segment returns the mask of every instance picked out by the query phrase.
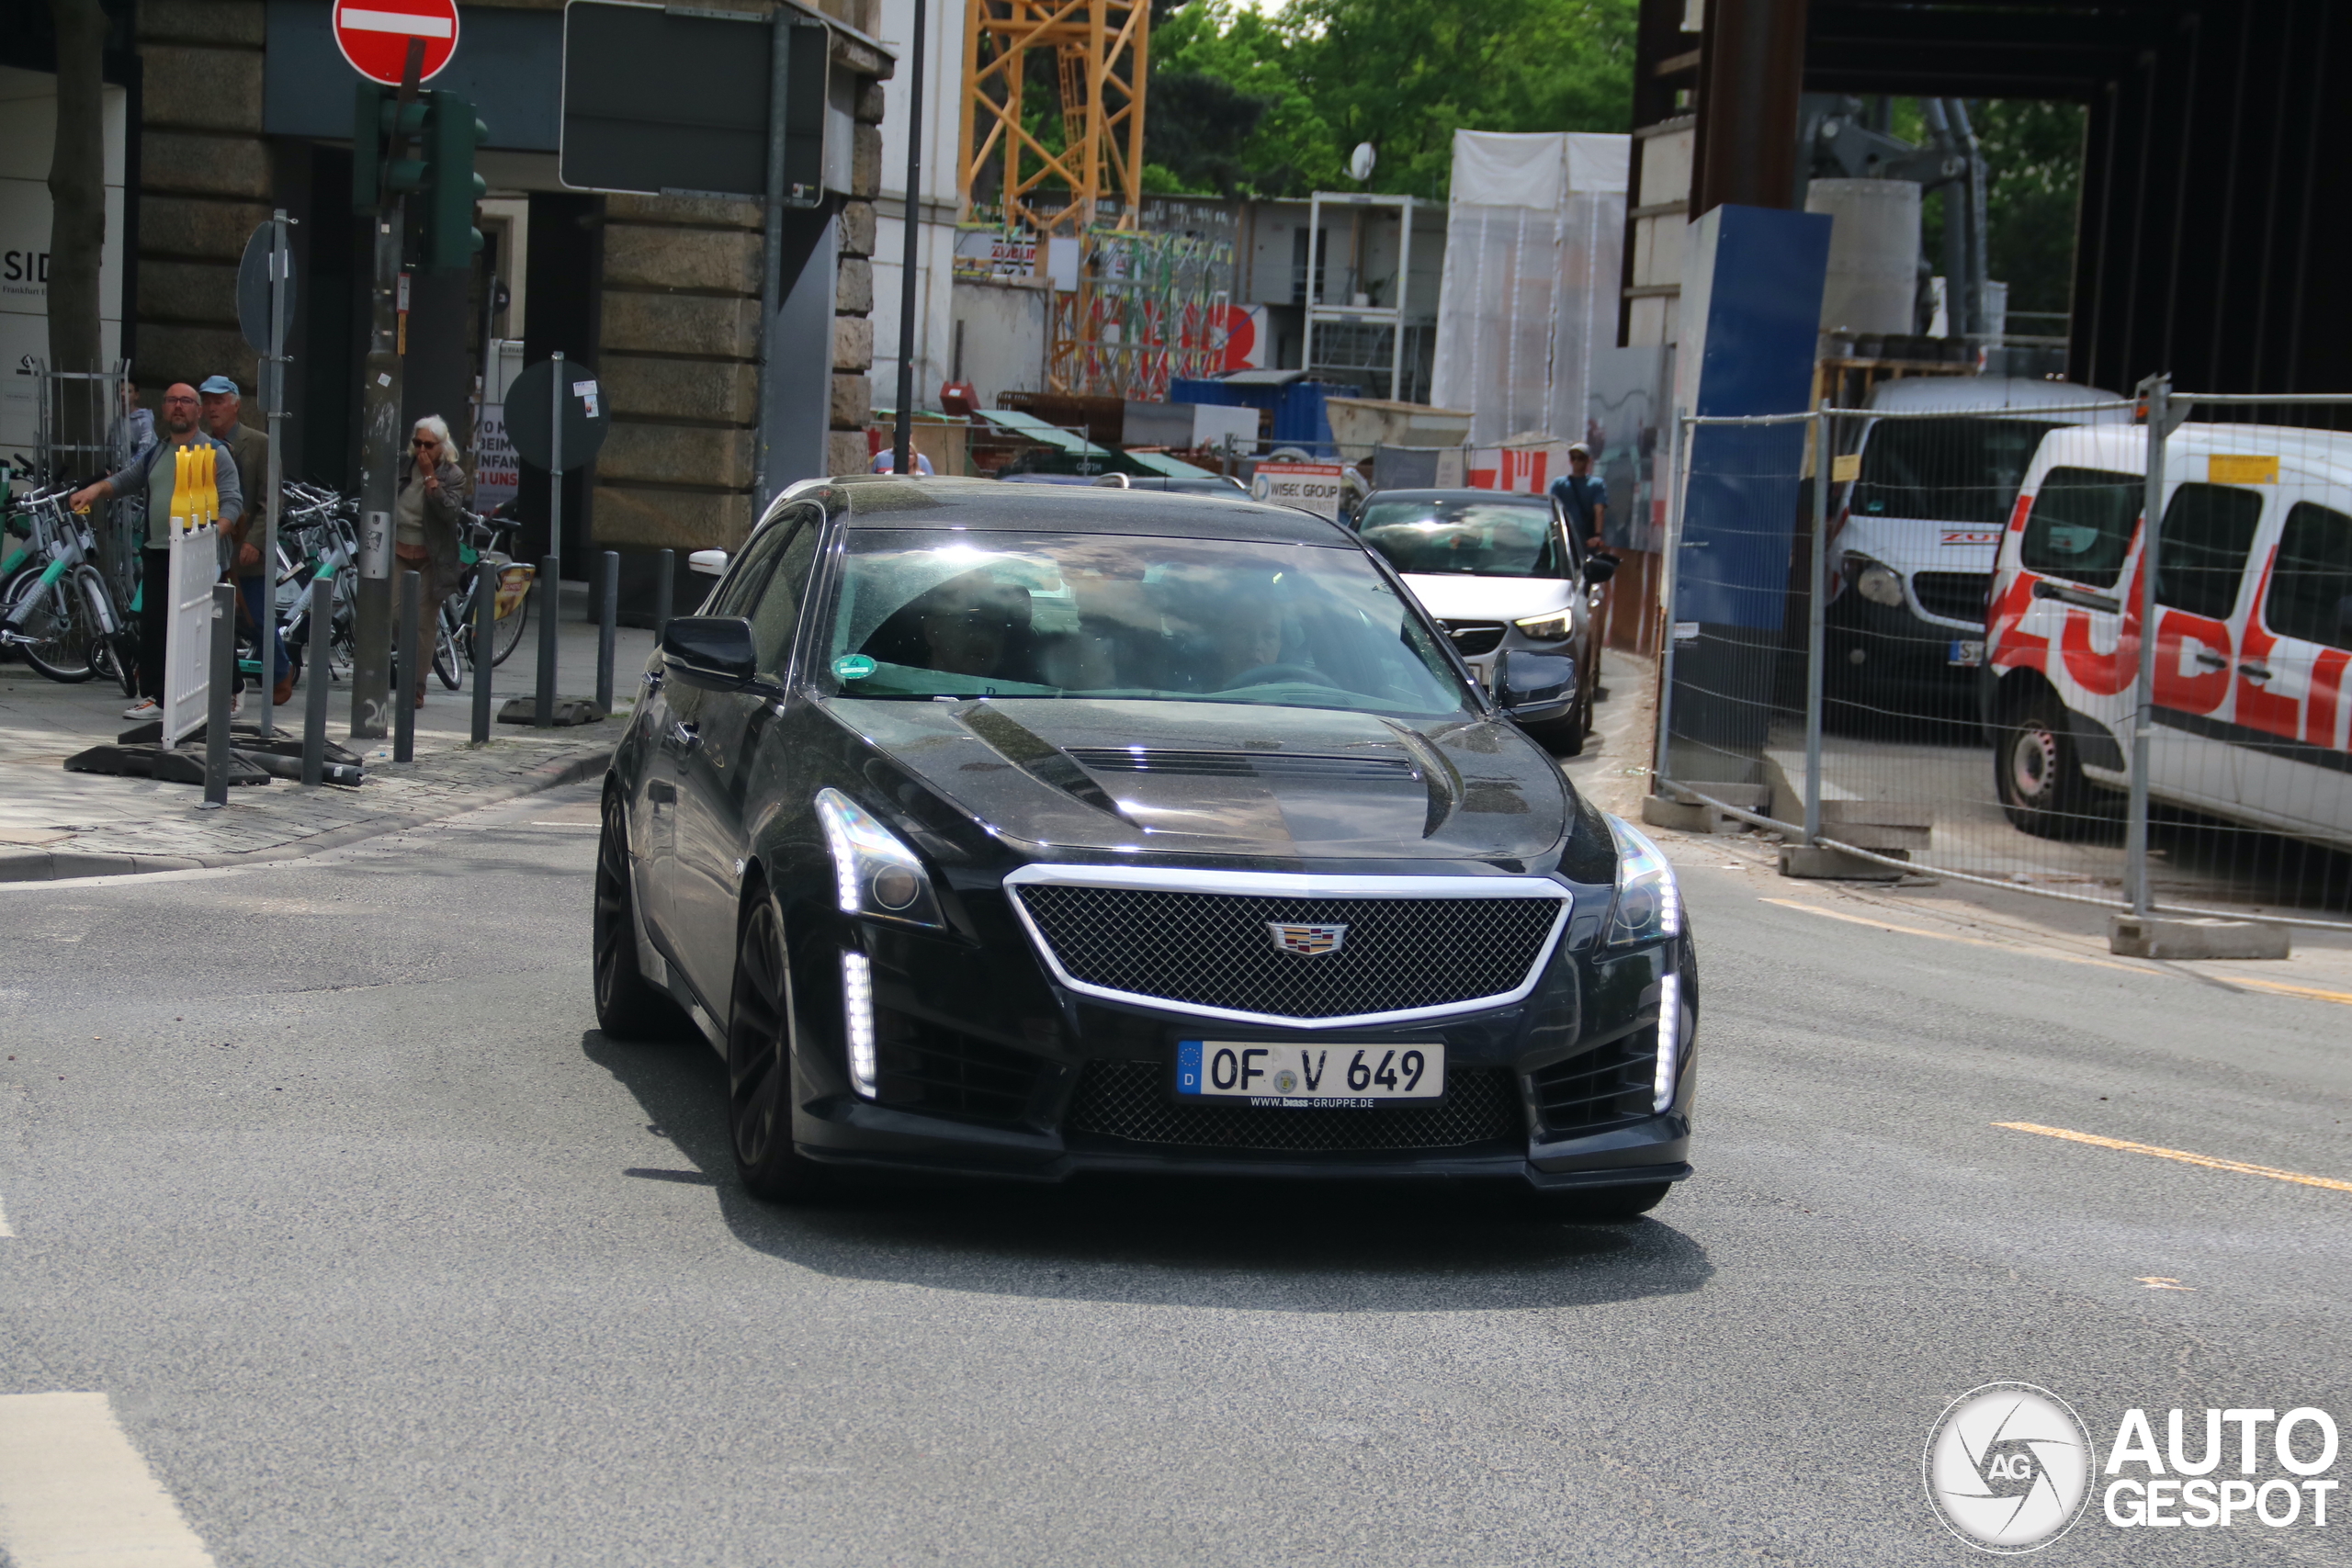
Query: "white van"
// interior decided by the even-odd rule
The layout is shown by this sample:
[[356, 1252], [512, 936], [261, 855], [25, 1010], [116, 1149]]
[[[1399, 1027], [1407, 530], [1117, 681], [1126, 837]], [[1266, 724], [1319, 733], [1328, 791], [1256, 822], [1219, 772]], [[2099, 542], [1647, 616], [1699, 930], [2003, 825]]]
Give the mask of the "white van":
[[[1954, 667], [1973, 667], [1982, 658], [1985, 604], [2004, 525], [2037, 446], [2052, 430], [2096, 423], [2130, 423], [2132, 405], [2114, 394], [2067, 383], [2017, 378], [1921, 377], [1880, 383], [1871, 398], [1871, 413], [1950, 416], [1868, 420], [1840, 445], [1859, 454], [1859, 471], [1835, 517], [1828, 553], [1832, 570], [1826, 615], [1828, 667], [1849, 683], [1882, 688], [1895, 684], [1955, 693]], [[2114, 412], [2037, 412], [2109, 403]]]
[[[2183, 424], [2167, 442], [2156, 581], [2158, 614], [2149, 783], [2152, 796], [2227, 819], [2352, 850], [2352, 434], [2273, 426]], [[1986, 722], [1996, 739], [1997, 789], [2010, 820], [2029, 832], [2062, 838], [2117, 811], [2129, 783], [2130, 720], [2137, 706], [2146, 430], [2100, 426], [2053, 432], [2036, 453], [2002, 544], [1987, 631]]]

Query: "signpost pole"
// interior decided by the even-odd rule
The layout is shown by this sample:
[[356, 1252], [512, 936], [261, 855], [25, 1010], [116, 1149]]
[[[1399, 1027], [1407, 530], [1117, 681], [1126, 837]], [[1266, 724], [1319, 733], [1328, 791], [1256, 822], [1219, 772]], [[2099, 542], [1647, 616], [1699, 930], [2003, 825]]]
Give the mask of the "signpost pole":
[[913, 28], [910, 46], [911, 57], [909, 92], [905, 100], [908, 116], [900, 310], [899, 358], [897, 376], [893, 471], [901, 478], [914, 474], [911, 434], [914, 389], [914, 346], [918, 341], [915, 321], [919, 281], [922, 116], [927, 22], [926, 0], [913, 0]]
[[[364, 365], [358, 581], [355, 600], [352, 737], [367, 740], [386, 736], [390, 716], [391, 581], [393, 526], [400, 466], [408, 457], [401, 423], [404, 383], [400, 299], [406, 224], [404, 197], [388, 193], [376, 213], [368, 347]], [[424, 49], [422, 38], [412, 39], [397, 102], [403, 107], [416, 98]], [[397, 135], [390, 149], [396, 157], [403, 149]]]
[[543, 562], [543, 588], [534, 717], [535, 728], [552, 728], [557, 682], [558, 622], [560, 611], [560, 583], [563, 464], [563, 430], [566, 409], [564, 355], [558, 349], [551, 354], [548, 540]]
[[248, 514], [259, 504], [262, 523], [259, 544], [263, 589], [257, 638], [260, 647], [256, 731], [266, 740], [273, 735], [273, 705], [279, 632], [277, 607], [277, 503], [281, 487], [287, 321], [286, 294], [291, 263], [287, 242], [288, 217], [283, 209], [273, 211], [269, 279], [269, 339], [263, 376], [268, 450], [263, 497], [246, 497]]

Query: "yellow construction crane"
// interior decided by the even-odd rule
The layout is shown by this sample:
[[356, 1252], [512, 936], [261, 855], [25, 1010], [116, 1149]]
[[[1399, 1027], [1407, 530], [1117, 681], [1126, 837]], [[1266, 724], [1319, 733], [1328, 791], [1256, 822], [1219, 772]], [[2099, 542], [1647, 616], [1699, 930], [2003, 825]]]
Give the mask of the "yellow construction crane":
[[[1099, 221], [1132, 226], [1141, 199], [1149, 17], [1149, 0], [969, 0], [967, 15], [959, 172], [965, 215], [970, 217], [973, 192], [992, 163], [1000, 166], [1001, 221], [1009, 228], [1024, 228], [1036, 238], [1041, 273], [1048, 234], [1084, 235]], [[1023, 92], [1029, 56], [1041, 49], [1054, 52], [1065, 146], [1059, 152], [1047, 148], [1023, 125]], [[1048, 186], [1069, 198], [1057, 211], [1038, 209]]]

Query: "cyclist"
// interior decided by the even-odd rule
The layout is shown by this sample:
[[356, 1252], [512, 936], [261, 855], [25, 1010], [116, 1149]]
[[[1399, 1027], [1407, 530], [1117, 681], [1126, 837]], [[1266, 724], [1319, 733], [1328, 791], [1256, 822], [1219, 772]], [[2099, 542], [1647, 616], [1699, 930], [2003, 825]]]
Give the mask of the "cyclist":
[[139, 618], [138, 700], [123, 716], [135, 720], [161, 717], [169, 595], [168, 520], [172, 515], [177, 466], [171, 456], [183, 446], [209, 446], [216, 450], [216, 479], [221, 528], [228, 531], [242, 520], [245, 505], [233, 450], [201, 429], [199, 395], [194, 386], [174, 382], [161, 398], [164, 438], [142, 449], [119, 472], [74, 492], [69, 502], [75, 511], [85, 510], [94, 502], [142, 491], [146, 498], [142, 564], [142, 591]]

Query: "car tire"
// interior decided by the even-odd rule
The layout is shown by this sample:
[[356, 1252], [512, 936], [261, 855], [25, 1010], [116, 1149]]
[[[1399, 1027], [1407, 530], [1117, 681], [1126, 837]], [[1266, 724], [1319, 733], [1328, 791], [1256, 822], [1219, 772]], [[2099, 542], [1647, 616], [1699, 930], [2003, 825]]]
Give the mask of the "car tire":
[[1555, 756], [1572, 757], [1582, 753], [1588, 728], [1580, 712], [1573, 711], [1567, 717], [1525, 727], [1526, 733]]
[[2050, 691], [2039, 693], [1996, 733], [1995, 760], [1996, 792], [2006, 816], [2020, 831], [2050, 840], [2076, 840], [2099, 829], [2107, 813], [2100, 812], [2097, 791], [2081, 772], [2079, 752], [2063, 705]]
[[823, 1186], [824, 1169], [800, 1154], [792, 1136], [792, 1007], [788, 961], [780, 916], [763, 888], [754, 888], [741, 928], [727, 1035], [728, 1123], [739, 1181], [753, 1196], [772, 1201], [797, 1201], [812, 1197]]
[[594, 1003], [599, 1028], [610, 1038], [627, 1041], [649, 1040], [676, 1035], [687, 1023], [673, 1000], [645, 978], [639, 965], [624, 806], [617, 789], [605, 793], [595, 871], [592, 935], [592, 955]]
[[1631, 1223], [1656, 1208], [1671, 1190], [1672, 1182], [1658, 1181], [1629, 1185], [1561, 1190], [1536, 1194], [1537, 1205], [1546, 1218], [1566, 1223], [1600, 1224]]

